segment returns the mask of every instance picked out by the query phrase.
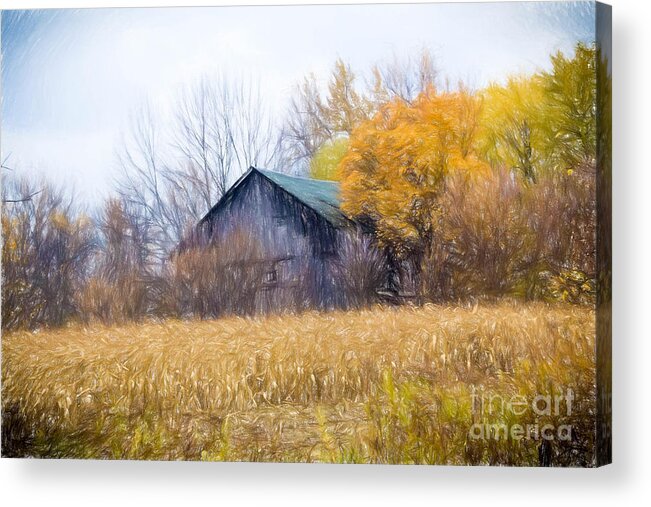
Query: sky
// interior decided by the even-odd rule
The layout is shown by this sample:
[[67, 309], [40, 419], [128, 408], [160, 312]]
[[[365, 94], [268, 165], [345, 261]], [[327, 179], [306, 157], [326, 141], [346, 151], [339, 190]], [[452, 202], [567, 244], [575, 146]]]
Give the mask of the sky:
[[2, 112], [0, 149], [3, 162], [17, 173], [44, 175], [58, 183], [72, 185], [82, 200], [92, 204], [110, 193], [118, 173], [117, 152], [134, 112], [146, 102], [163, 111], [170, 108], [183, 88], [204, 77], [232, 75], [260, 82], [264, 102], [272, 108], [279, 122], [295, 84], [312, 71], [325, 83], [335, 60], [342, 57], [360, 75], [379, 62], [416, 55], [424, 47], [433, 54], [439, 74], [453, 83], [462, 80], [474, 88], [505, 79], [510, 74], [532, 72], [549, 67], [549, 55], [560, 50], [570, 55], [577, 41], [593, 42], [595, 21], [592, 2], [547, 3], [519, 2], [515, 3], [364, 5], [184, 8], [62, 9], [2, 12], [1, 35]]

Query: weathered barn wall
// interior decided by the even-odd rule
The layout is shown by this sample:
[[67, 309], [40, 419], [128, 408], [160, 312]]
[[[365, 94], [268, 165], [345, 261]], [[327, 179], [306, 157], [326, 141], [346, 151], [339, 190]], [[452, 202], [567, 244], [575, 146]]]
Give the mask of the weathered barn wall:
[[201, 235], [213, 242], [223, 242], [227, 248], [247, 248], [242, 257], [252, 266], [257, 265], [256, 276], [262, 272], [259, 280], [243, 280], [243, 283], [256, 283], [255, 309], [257, 313], [272, 311], [295, 310], [307, 308], [332, 308], [342, 306], [344, 297], [337, 283], [335, 272], [338, 244], [342, 235], [348, 233], [332, 226], [328, 221], [259, 173], [255, 172], [245, 179], [211, 211], [199, 226]]

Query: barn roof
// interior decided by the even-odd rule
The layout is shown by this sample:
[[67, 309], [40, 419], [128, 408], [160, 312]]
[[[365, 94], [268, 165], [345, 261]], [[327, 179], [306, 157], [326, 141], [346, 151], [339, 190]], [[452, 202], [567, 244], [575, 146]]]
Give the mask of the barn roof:
[[260, 169], [254, 169], [320, 215], [331, 223], [336, 226], [343, 226], [350, 225], [350, 221], [343, 213], [340, 208], [340, 187], [338, 182], [321, 180], [292, 176], [273, 171]]
[[234, 191], [253, 174], [259, 174], [276, 185], [322, 217], [335, 227], [343, 227], [353, 224], [340, 209], [341, 200], [339, 183], [330, 181], [292, 176], [274, 171], [251, 167], [224, 195], [220, 200], [205, 216], [200, 223], [209, 219], [222, 205], [230, 200]]

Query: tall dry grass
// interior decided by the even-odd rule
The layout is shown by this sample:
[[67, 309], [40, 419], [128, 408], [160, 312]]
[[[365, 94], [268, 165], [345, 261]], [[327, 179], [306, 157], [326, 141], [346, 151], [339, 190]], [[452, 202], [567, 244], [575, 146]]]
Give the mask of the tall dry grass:
[[[116, 327], [70, 327], [44, 332], [14, 332], [2, 337], [3, 456], [110, 458], [371, 462], [378, 463], [481, 463], [537, 465], [543, 455], [556, 465], [592, 465], [594, 441], [594, 310], [586, 308], [502, 303], [478, 308], [424, 307], [381, 308], [345, 313], [287, 315], [259, 319], [229, 318], [213, 321], [177, 321]], [[530, 412], [515, 419], [520, 423], [572, 424], [575, 431], [570, 442], [471, 440], [468, 428], [481, 417], [473, 409], [471, 390], [527, 397], [569, 389], [576, 393], [575, 409], [571, 415], [536, 417]], [[513, 414], [494, 414], [489, 422], [513, 422]]]

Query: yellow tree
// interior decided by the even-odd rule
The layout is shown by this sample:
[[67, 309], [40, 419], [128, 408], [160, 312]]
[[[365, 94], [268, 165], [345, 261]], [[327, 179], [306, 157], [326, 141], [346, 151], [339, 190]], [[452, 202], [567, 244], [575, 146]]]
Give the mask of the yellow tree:
[[355, 90], [355, 75], [349, 66], [339, 59], [335, 62], [328, 88], [328, 94], [324, 110], [324, 114], [332, 132], [350, 134], [357, 125], [369, 117], [372, 105], [370, 101]]
[[326, 93], [322, 94], [316, 76], [312, 74], [305, 78], [301, 86], [297, 88], [291, 102], [286, 127], [286, 133], [288, 144], [288, 158], [293, 161], [310, 160], [325, 143], [333, 142], [340, 137], [347, 137], [358, 124], [372, 116], [373, 102], [357, 90], [355, 75], [349, 65], [339, 58], [335, 63], [330, 76]]
[[544, 174], [572, 174], [578, 167], [594, 165], [596, 140], [596, 75], [595, 71], [596, 53], [594, 48], [578, 43], [573, 57], [569, 58], [560, 52], [552, 56], [550, 71], [537, 73], [529, 77], [512, 77], [504, 85], [492, 84], [481, 92], [482, 106], [480, 149], [483, 156], [495, 167], [503, 166], [516, 170], [528, 180], [534, 182]]
[[545, 160], [543, 146], [548, 130], [544, 124], [543, 111], [544, 91], [541, 81], [533, 77], [514, 77], [509, 79], [505, 85], [492, 84], [481, 92], [482, 103], [482, 134], [480, 138], [480, 150], [483, 156], [495, 168], [504, 166], [519, 171], [528, 181], [535, 181], [536, 176]]
[[324, 143], [315, 154], [310, 163], [310, 176], [315, 179], [328, 180], [338, 180], [338, 173], [337, 169], [339, 164], [347, 152], [348, 146], [348, 138], [343, 137]]
[[455, 171], [471, 174], [487, 171], [487, 165], [478, 158], [475, 142], [479, 119], [479, 103], [474, 96], [464, 91], [452, 93], [437, 93], [431, 88], [419, 95], [411, 105], [398, 98], [386, 105], [370, 120], [361, 124], [351, 135], [348, 152], [339, 165], [342, 187], [343, 210], [351, 216], [374, 227], [381, 245], [388, 247], [398, 256], [407, 257], [422, 254], [431, 242], [433, 230], [439, 211], [437, 201], [448, 174]]

